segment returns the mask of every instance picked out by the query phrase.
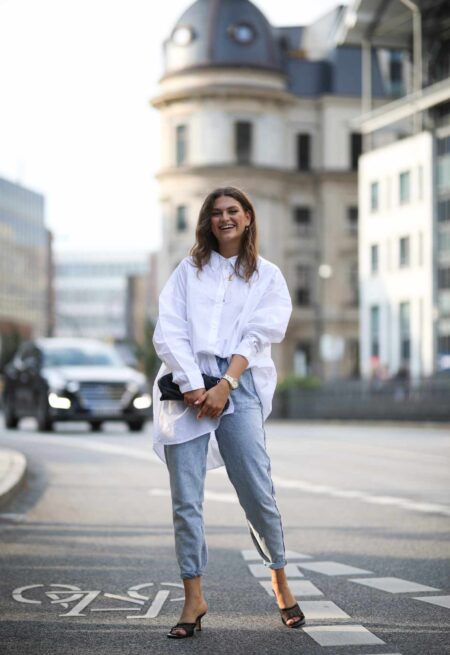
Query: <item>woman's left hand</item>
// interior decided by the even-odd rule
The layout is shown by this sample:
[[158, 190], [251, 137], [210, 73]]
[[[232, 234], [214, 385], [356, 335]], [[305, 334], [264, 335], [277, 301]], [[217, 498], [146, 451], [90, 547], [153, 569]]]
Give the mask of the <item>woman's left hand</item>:
[[199, 420], [205, 416], [207, 416], [214, 418], [220, 416], [223, 410], [230, 393], [230, 388], [226, 380], [222, 379], [217, 385], [205, 392], [203, 396], [197, 400], [195, 404], [201, 406], [199, 413], [196, 415]]

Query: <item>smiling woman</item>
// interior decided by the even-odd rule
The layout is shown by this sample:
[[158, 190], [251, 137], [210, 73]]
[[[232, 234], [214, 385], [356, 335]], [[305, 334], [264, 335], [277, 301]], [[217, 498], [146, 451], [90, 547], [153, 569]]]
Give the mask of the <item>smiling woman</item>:
[[[272, 584], [284, 625], [293, 628], [304, 625], [305, 617], [290, 590], [285, 573], [286, 558], [281, 519], [276, 503], [265, 440], [264, 421], [269, 414], [277, 377], [271, 354], [271, 344], [283, 340], [292, 307], [286, 283], [278, 267], [258, 255], [256, 217], [254, 207], [245, 193], [233, 187], [224, 187], [211, 192], [206, 198], [200, 211], [196, 231], [196, 242], [187, 258], [176, 268], [160, 295], [159, 316], [153, 339], [156, 351], [163, 363], [154, 386], [154, 448], [169, 469], [177, 557], [185, 589], [185, 603], [180, 621], [166, 636], [173, 638], [192, 637], [207, 609], [201, 586], [201, 577], [207, 563], [207, 549], [204, 535], [202, 509], [206, 469], [224, 465], [246, 515], [252, 541], [265, 564], [272, 570]], [[160, 400], [158, 380], [169, 373], [185, 400]], [[205, 390], [203, 374], [215, 377], [216, 384]]]

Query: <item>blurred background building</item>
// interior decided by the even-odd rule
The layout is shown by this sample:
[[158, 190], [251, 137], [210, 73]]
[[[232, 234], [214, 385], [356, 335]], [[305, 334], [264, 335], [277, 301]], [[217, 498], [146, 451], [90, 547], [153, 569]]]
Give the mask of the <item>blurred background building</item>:
[[52, 235], [45, 225], [44, 216], [45, 201], [42, 195], [13, 182], [0, 178], [0, 349], [1, 363], [11, 356], [20, 338], [34, 336], [47, 336], [52, 334], [53, 326], [52, 271]]
[[396, 48], [398, 60], [411, 59], [405, 91], [400, 98], [379, 108], [373, 108], [373, 82], [369, 66], [363, 67], [364, 113], [353, 125], [363, 133], [365, 154], [360, 158], [359, 183], [360, 233], [359, 246], [361, 302], [361, 369], [364, 376], [401, 376], [416, 379], [450, 368], [450, 6], [445, 0], [362, 0], [350, 3], [342, 27], [341, 42], [350, 45], [362, 45], [367, 61], [375, 48]]
[[[248, 192], [257, 209], [261, 254], [281, 267], [287, 279], [295, 308], [284, 343], [273, 350], [280, 376], [293, 372], [301, 376], [313, 373], [328, 378], [357, 375], [359, 368], [358, 264], [358, 208], [357, 167], [362, 145], [360, 128], [352, 127], [352, 121], [361, 114], [363, 49], [360, 43], [339, 42], [346, 13], [341, 6], [309, 26], [275, 28], [249, 0], [196, 0], [180, 18], [164, 45], [165, 69], [158, 96], [153, 99], [153, 106], [160, 110], [162, 137], [161, 169], [159, 174], [163, 222], [163, 246], [158, 262], [159, 288], [193, 243], [198, 210], [206, 194], [216, 186], [235, 185]], [[374, 106], [379, 105], [405, 92], [405, 79], [409, 70], [407, 61], [396, 45], [373, 47], [368, 62]]]
[[151, 316], [151, 309], [155, 303], [154, 278], [155, 272], [152, 263], [152, 256], [149, 252], [117, 251], [62, 251], [55, 252], [55, 336], [78, 336], [96, 338], [107, 340], [118, 345], [122, 342], [130, 341], [143, 342], [145, 323]]

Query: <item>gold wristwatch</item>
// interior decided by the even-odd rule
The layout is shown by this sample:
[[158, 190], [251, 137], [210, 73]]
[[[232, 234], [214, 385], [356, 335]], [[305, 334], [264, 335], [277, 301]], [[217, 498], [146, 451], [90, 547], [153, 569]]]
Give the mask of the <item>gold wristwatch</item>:
[[221, 375], [221, 379], [225, 379], [229, 385], [230, 386], [230, 390], [233, 391], [237, 389], [239, 385], [239, 381], [231, 376], [227, 374]]

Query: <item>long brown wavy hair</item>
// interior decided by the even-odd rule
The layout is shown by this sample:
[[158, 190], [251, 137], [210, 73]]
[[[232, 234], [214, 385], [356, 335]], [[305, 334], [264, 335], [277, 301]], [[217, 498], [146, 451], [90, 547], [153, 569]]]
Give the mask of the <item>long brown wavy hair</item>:
[[222, 187], [214, 190], [206, 197], [200, 210], [196, 230], [196, 242], [190, 252], [195, 266], [201, 271], [204, 265], [209, 262], [212, 251], [219, 252], [218, 242], [211, 230], [211, 217], [215, 202], [219, 198], [225, 196], [234, 198], [242, 207], [244, 211], [249, 213], [251, 220], [247, 230], [243, 233], [235, 266], [236, 274], [248, 282], [253, 274], [257, 269], [258, 247], [258, 237], [255, 210], [248, 196], [242, 191], [234, 187]]

